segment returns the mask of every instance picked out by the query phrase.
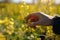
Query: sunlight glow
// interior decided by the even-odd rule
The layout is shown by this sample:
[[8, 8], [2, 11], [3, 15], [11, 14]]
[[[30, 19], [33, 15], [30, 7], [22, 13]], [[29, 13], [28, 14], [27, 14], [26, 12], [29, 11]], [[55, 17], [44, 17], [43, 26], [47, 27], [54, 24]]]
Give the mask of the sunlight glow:
[[32, 0], [22, 0], [27, 3], [32, 3], [34, 1]]
[[60, 0], [55, 0], [55, 4], [60, 4]]
[[[18, 3], [22, 2], [29, 3], [33, 3], [33, 1], [36, 3], [38, 0], [7, 0], [12, 3]], [[60, 0], [54, 0], [55, 5], [56, 4], [60, 4]], [[46, 3], [50, 0], [41, 0], [41, 3]], [[0, 0], [0, 2], [4, 2], [6, 0]]]

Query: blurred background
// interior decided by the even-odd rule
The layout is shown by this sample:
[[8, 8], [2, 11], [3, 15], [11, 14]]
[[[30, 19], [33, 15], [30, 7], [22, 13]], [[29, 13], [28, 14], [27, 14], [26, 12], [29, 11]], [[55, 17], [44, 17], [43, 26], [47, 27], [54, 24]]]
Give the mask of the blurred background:
[[52, 16], [59, 15], [60, 15], [60, 0], [0, 0], [0, 40], [60, 40], [60, 36], [53, 33], [52, 28], [52, 26], [48, 26], [50, 27], [46, 26], [47, 27], [42, 26], [35, 26], [38, 28], [35, 29], [31, 28], [24, 23], [24, 17], [25, 17], [31, 13], [34, 12], [43, 12], [47, 14]]

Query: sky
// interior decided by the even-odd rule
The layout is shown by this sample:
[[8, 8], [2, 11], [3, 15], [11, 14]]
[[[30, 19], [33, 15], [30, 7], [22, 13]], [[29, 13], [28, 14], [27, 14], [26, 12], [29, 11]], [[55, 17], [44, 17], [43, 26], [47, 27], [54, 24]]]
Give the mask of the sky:
[[56, 5], [57, 4], [60, 4], [60, 0], [55, 0]]
[[[27, 3], [32, 3], [33, 0], [9, 0], [12, 2], [16, 3], [23, 2], [23, 1]], [[60, 0], [56, 0], [54, 1], [56, 4], [60, 4]], [[0, 1], [4, 1], [5, 0], [0, 0]], [[44, 3], [45, 0], [42, 2]], [[37, 0], [35, 0], [35, 1], [36, 1]]]
[[[32, 0], [21, 0], [27, 3], [32, 3]], [[56, 4], [60, 4], [60, 0], [56, 0], [54, 1]], [[18, 3], [20, 0], [14, 0], [12, 1]], [[44, 3], [45, 0], [42, 2]], [[35, 0], [35, 1], [36, 1], [37, 0]]]
[[21, 2], [32, 3], [34, 1], [32, 0], [12, 0], [12, 2], [17, 3]]

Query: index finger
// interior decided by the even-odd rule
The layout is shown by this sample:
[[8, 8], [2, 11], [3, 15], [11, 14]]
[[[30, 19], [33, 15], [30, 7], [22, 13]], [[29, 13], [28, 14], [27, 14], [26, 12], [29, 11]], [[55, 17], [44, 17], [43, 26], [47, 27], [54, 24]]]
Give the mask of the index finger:
[[24, 19], [25, 19], [25, 23], [28, 23], [29, 17], [30, 19], [31, 14], [27, 15]]

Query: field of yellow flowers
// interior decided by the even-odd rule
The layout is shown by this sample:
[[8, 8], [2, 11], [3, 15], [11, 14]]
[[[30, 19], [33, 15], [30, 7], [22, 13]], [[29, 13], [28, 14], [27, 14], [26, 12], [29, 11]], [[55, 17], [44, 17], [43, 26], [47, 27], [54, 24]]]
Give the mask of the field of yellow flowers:
[[43, 40], [51, 40], [49, 39], [54, 40], [56, 40], [54, 39], [59, 40], [59, 36], [54, 34], [52, 30], [52, 29], [51, 25], [50, 27], [46, 26], [47, 27], [41, 26], [35, 26], [38, 28], [35, 29], [31, 28], [24, 23], [24, 17], [25, 17], [31, 13], [34, 12], [43, 12], [49, 15], [53, 16], [57, 14], [60, 15], [60, 5], [56, 5], [51, 3], [45, 4], [25, 4], [27, 3], [16, 4], [12, 3], [14, 4], [8, 3], [0, 3], [0, 40], [41, 40], [41, 36], [44, 36], [46, 38]]

